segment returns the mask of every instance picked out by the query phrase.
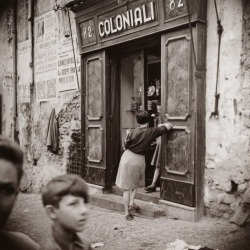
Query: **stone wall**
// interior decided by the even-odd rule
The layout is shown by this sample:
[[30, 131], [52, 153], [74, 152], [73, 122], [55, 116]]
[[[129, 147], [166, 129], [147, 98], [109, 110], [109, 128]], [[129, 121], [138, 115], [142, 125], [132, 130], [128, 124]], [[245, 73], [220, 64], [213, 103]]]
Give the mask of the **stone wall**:
[[206, 211], [209, 215], [223, 217], [237, 223], [242, 223], [235, 218], [242, 210], [242, 198], [249, 185], [250, 175], [249, 138], [250, 134], [249, 123], [249, 92], [250, 88], [249, 75], [249, 36], [250, 32], [249, 25], [249, 5], [247, 1], [235, 0], [222, 0], [217, 2], [219, 15], [223, 29], [221, 45], [218, 91], [220, 95], [219, 102], [219, 117], [211, 117], [211, 113], [214, 109], [216, 78], [216, 69], [217, 61], [218, 41], [216, 17], [214, 5], [214, 1], [208, 1], [208, 23], [207, 46], [207, 73], [206, 120], [206, 159], [205, 182], [205, 201]]
[[1, 57], [0, 68], [0, 94], [2, 97], [2, 133], [10, 137], [14, 136], [14, 86], [13, 78], [14, 80], [14, 75], [13, 66], [14, 68], [13, 59], [13, 47], [14, 43], [13, 34], [13, 9], [10, 2], [5, 4], [1, 3], [0, 10], [0, 53]]
[[[75, 150], [79, 150], [80, 144], [80, 90], [59, 93], [55, 100], [43, 101], [38, 102], [37, 95], [37, 79], [34, 73], [36, 65], [36, 55], [34, 55], [34, 61], [32, 61], [31, 37], [36, 35], [32, 33], [31, 22], [31, 0], [21, 0], [17, 2], [17, 85], [24, 82], [30, 84], [29, 88], [30, 94], [30, 101], [23, 102], [21, 99], [21, 93], [18, 91], [17, 100], [17, 128], [20, 144], [25, 153], [25, 174], [22, 181], [21, 190], [29, 192], [40, 192], [41, 188], [53, 177], [71, 170], [69, 163], [75, 164], [79, 166], [79, 162], [71, 162], [75, 155]], [[0, 52], [1, 56], [0, 69], [0, 93], [3, 97], [3, 134], [9, 137], [14, 137], [14, 112], [13, 108], [14, 102], [13, 85], [14, 87], [13, 68], [13, 50], [14, 46], [13, 35], [13, 6], [6, 4], [1, 10], [0, 19], [1, 23], [0, 28]], [[56, 1], [50, 0], [38, 0], [34, 1], [34, 21], [42, 15], [51, 11], [56, 15], [56, 27], [54, 31], [57, 37], [65, 37], [70, 35], [68, 17], [65, 12], [60, 10], [53, 12], [53, 9], [56, 3], [63, 7], [65, 0]], [[46, 137], [49, 119], [51, 112], [55, 107], [59, 130], [59, 149], [57, 153], [53, 153], [48, 150], [46, 146]], [[28, 52], [25, 59], [20, 55], [21, 44], [26, 41], [29, 45]], [[76, 29], [74, 21], [74, 14], [70, 12], [73, 37], [76, 38]], [[75, 48], [76, 58], [79, 59], [76, 43]], [[79, 140], [75, 140], [78, 135]]]
[[26, 169], [26, 173], [27, 179], [26, 178], [27, 191], [32, 192], [40, 192], [41, 188], [54, 176], [66, 173], [69, 167], [68, 164], [74, 155], [71, 148], [76, 149], [80, 146], [75, 144], [74, 135], [77, 134], [80, 136], [80, 92], [76, 93], [66, 94], [68, 100], [64, 102], [63, 106], [56, 113], [56, 117], [58, 122], [59, 132], [59, 149], [57, 153], [53, 153], [48, 150], [46, 146], [46, 131], [51, 110], [53, 106], [45, 107], [40, 111], [38, 117], [33, 125], [34, 132], [34, 138], [32, 141], [32, 151], [30, 167]]

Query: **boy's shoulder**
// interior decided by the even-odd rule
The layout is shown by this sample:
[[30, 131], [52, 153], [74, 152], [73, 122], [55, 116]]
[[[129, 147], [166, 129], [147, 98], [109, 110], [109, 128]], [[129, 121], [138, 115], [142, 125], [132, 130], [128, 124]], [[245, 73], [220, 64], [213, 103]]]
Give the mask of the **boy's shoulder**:
[[15, 249], [18, 250], [35, 250], [39, 249], [39, 245], [34, 241], [26, 235], [22, 233], [18, 232], [11, 232], [1, 231], [0, 234], [0, 249], [3, 250]]
[[81, 243], [84, 247], [83, 249], [92, 250], [93, 248], [91, 247], [91, 243], [90, 241], [82, 231], [81, 233], [77, 233], [77, 235]]
[[77, 249], [88, 250], [92, 250], [91, 243], [86, 236], [85, 237], [83, 233], [76, 233], [77, 237], [76, 241], [70, 243], [63, 240], [64, 239], [57, 238], [57, 242], [51, 233], [48, 237], [44, 240], [42, 245], [40, 249], [38, 250], [59, 250], [70, 249], [74, 249], [74, 245], [76, 248]]

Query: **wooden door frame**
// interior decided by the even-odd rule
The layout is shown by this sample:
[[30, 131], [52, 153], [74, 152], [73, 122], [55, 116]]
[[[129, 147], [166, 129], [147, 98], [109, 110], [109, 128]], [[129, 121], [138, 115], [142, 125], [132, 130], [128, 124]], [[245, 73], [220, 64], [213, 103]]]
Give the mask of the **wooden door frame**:
[[[108, 57], [109, 69], [107, 70], [108, 74], [105, 80], [109, 83], [105, 86], [108, 86], [104, 89], [105, 93], [106, 99], [107, 100], [111, 101], [110, 109], [106, 110], [106, 121], [105, 119], [106, 127], [106, 164], [109, 164], [110, 166], [108, 171], [106, 171], [106, 178], [110, 179], [108, 185], [110, 187], [114, 184], [116, 175], [118, 168], [120, 157], [120, 151], [117, 157], [117, 148], [120, 149], [116, 144], [120, 145], [120, 91], [119, 68], [119, 58], [114, 51], [110, 50], [105, 50], [106, 56]], [[85, 133], [86, 129], [86, 125], [85, 121], [86, 115], [86, 83], [85, 79], [86, 63], [86, 56], [89, 56], [90, 54], [86, 55], [81, 55], [81, 115], [81, 176], [84, 177], [84, 169], [87, 163], [86, 160], [86, 137]], [[117, 127], [119, 132], [117, 137]], [[95, 54], [96, 52], [90, 53]], [[117, 78], [119, 81], [118, 83]]]
[[194, 172], [194, 182], [195, 186], [194, 190], [195, 202], [195, 207], [190, 207], [172, 202], [160, 200], [160, 204], [164, 207], [169, 216], [174, 216], [181, 219], [186, 220], [199, 221], [204, 214], [204, 180], [205, 158], [205, 125], [206, 111], [205, 107], [206, 95], [206, 82], [205, 78], [206, 66], [206, 23], [197, 23], [193, 28], [193, 41], [195, 50], [196, 60], [196, 66], [195, 68], [194, 58], [192, 54], [192, 61], [193, 67], [191, 68], [192, 72], [193, 85], [194, 92], [191, 100], [195, 103], [194, 116], [195, 114], [194, 127], [194, 142], [193, 146]]
[[206, 54], [207, 28], [206, 24], [202, 23], [197, 23], [196, 26], [197, 31], [196, 33], [196, 37], [194, 37], [194, 42], [196, 49], [196, 65], [197, 67], [194, 73], [195, 77], [196, 89], [197, 93], [196, 94], [196, 130], [195, 158], [196, 166], [196, 170], [195, 181], [198, 188], [196, 188], [196, 205], [197, 209], [196, 214], [196, 220], [201, 219], [204, 214], [204, 189], [205, 179], [204, 175], [205, 169], [205, 159], [206, 151], [205, 153], [206, 141], [206, 129], [205, 131], [206, 125]]
[[111, 166], [112, 181], [112, 185], [114, 185], [119, 164], [121, 154], [120, 149], [121, 140], [120, 135], [120, 90], [121, 86], [120, 81], [120, 56], [114, 51], [111, 50], [107, 52], [109, 56], [110, 64], [110, 70], [109, 68], [110, 76], [110, 99], [111, 103], [110, 107], [111, 109], [110, 111], [109, 124], [107, 124], [107, 128], [111, 131], [109, 131], [110, 136], [109, 139], [109, 143], [110, 147], [107, 148], [107, 154], [108, 162], [110, 162]]
[[[110, 96], [110, 76], [109, 59], [107, 55], [106, 51], [102, 50], [102, 51], [90, 53], [85, 55], [82, 55], [81, 60], [81, 75], [82, 79], [81, 90], [81, 134], [81, 176], [85, 178], [87, 182], [90, 182], [91, 184], [100, 186], [104, 187], [108, 187], [112, 186], [112, 179], [109, 160], [107, 147], [110, 143], [110, 131], [109, 127], [111, 118], [110, 111], [110, 102], [109, 104]], [[87, 122], [87, 111], [88, 107], [86, 106], [88, 90], [87, 85], [88, 84], [87, 79], [86, 71], [89, 63], [94, 61], [98, 59], [101, 63], [101, 80], [100, 84], [101, 90], [101, 115], [97, 120], [97, 117], [89, 117]], [[88, 129], [100, 129], [102, 134], [100, 138], [101, 138], [102, 145], [101, 156], [100, 154], [101, 159], [92, 159], [86, 160], [87, 156], [88, 139], [86, 133], [87, 129], [86, 125], [89, 124]], [[84, 175], [87, 173], [91, 173], [86, 176]]]
[[81, 162], [81, 175], [83, 178], [84, 172], [84, 168], [86, 164], [86, 156], [85, 158], [86, 153], [86, 149], [85, 134], [86, 125], [85, 124], [86, 111], [85, 107], [86, 97], [86, 88], [84, 78], [85, 80], [85, 55], [81, 55], [81, 154], [80, 158]]
[[[111, 99], [115, 99], [114, 96], [118, 94], [118, 101], [116, 101], [118, 111], [118, 115], [114, 116], [112, 111], [111, 109], [111, 124], [110, 128], [111, 130], [110, 134], [111, 134], [110, 142], [111, 148], [110, 146], [109, 150], [111, 153], [110, 159], [110, 163], [113, 164], [112, 171], [113, 179], [115, 179], [116, 175], [116, 169], [118, 169], [119, 161], [117, 167], [114, 166], [114, 164], [117, 164], [117, 160], [113, 159], [114, 154], [112, 154], [112, 147], [116, 147], [115, 146], [113, 142], [114, 138], [113, 135], [118, 134], [115, 131], [116, 126], [119, 126], [119, 150], [120, 148], [121, 143], [120, 128], [120, 100], [121, 102], [120, 94], [121, 90], [120, 67], [121, 56], [126, 53], [127, 53], [140, 50], [144, 50], [150, 47], [157, 46], [161, 47], [160, 46], [160, 36], [158, 35], [151, 35], [153, 36], [147, 38], [145, 44], [145, 37], [144, 39], [140, 39], [136, 41], [130, 42], [128, 42], [119, 46], [114, 46], [108, 49], [107, 52], [110, 58], [110, 78], [111, 84], [110, 82], [111, 90]], [[112, 79], [112, 78], [112, 56], [114, 56], [113, 59], [117, 61], [117, 66], [116, 68], [118, 80], [116, 83], [115, 79]], [[115, 92], [115, 88], [114, 87], [117, 82], [119, 83], [117, 89], [116, 87], [117, 92]], [[144, 66], [144, 71], [143, 73], [145, 78], [145, 64]], [[120, 155], [119, 159], [120, 161], [121, 154], [121, 150], [119, 156]], [[109, 152], [108, 156], [108, 158], [110, 154]], [[112, 105], [111, 104], [111, 108], [112, 110]], [[113, 122], [116, 121], [115, 123]]]

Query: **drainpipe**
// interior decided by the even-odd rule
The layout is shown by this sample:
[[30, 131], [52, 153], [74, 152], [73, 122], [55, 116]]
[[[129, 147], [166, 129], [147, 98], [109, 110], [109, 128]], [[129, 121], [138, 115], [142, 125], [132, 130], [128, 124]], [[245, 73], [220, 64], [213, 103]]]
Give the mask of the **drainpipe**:
[[[30, 57], [30, 61], [29, 65], [31, 70], [31, 78], [30, 87], [30, 91], [33, 92], [34, 88], [34, 0], [29, 0], [28, 6], [29, 6], [28, 12], [29, 30], [30, 48], [31, 52]], [[30, 104], [32, 104], [32, 100], [30, 100]], [[32, 96], [33, 95], [30, 95], [30, 99]]]
[[14, 0], [13, 3], [13, 33], [12, 31], [13, 39], [13, 81], [13, 86], [14, 84], [13, 93], [13, 116], [14, 134], [14, 140], [18, 142], [19, 143], [18, 135], [19, 133], [18, 128], [18, 124], [17, 117], [18, 119], [17, 108], [17, 66], [17, 0]]

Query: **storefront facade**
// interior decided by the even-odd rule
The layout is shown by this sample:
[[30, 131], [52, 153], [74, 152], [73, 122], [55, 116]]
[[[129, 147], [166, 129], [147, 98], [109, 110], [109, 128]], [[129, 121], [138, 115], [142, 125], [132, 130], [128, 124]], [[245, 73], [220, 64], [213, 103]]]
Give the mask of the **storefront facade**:
[[[162, 147], [160, 189], [160, 203], [168, 209], [169, 214], [178, 212], [196, 221], [203, 215], [203, 205], [205, 129], [205, 83], [206, 41], [206, 1], [162, 0], [110, 1], [87, 1], [69, 6], [75, 14], [79, 45], [82, 63], [82, 86], [81, 90], [82, 108], [82, 160], [83, 164], [82, 175], [89, 183], [100, 186], [109, 187], [114, 185], [115, 179], [120, 157], [123, 151], [122, 146], [125, 136], [126, 129], [136, 128], [135, 115], [139, 109], [148, 110], [152, 115], [151, 127], [161, 122], [172, 122], [173, 130], [166, 136], [162, 137]], [[150, 174], [146, 167], [146, 184], [150, 179]]]
[[[250, 15], [250, 6], [247, 0], [194, 1], [188, 0], [190, 6], [192, 34], [190, 30], [186, 1], [112, 1], [54, 0], [14, 0], [0, 3], [0, 53], [2, 60], [0, 64], [1, 133], [19, 141], [24, 153], [25, 169], [21, 187], [21, 191], [39, 193], [45, 184], [52, 178], [65, 173], [83, 175], [91, 185], [101, 189], [113, 186], [119, 161], [123, 150], [122, 145], [125, 129], [137, 126], [134, 120], [135, 111], [141, 108], [149, 110], [153, 115], [151, 126], [167, 121], [173, 123], [174, 129], [164, 140], [164, 151], [162, 159], [161, 187], [156, 187], [161, 206], [166, 206], [168, 215], [172, 212], [173, 217], [184, 214], [188, 217], [197, 218], [201, 215], [214, 216], [242, 225], [247, 221], [248, 215], [247, 207], [250, 202], [250, 127], [249, 123], [250, 105], [249, 45]], [[59, 129], [58, 152], [50, 152], [45, 144], [49, 118], [54, 107]], [[147, 157], [146, 176], [146, 186], [151, 182], [154, 169], [149, 163], [154, 151], [153, 145]], [[220, 54], [218, 43], [218, 17], [224, 30], [221, 36]], [[47, 91], [46, 86], [56, 86], [56, 97]], [[40, 88], [44, 89], [45, 95], [40, 95]], [[215, 97], [216, 92], [219, 96], [218, 101]], [[70, 8], [69, 15], [66, 7]], [[193, 47], [195, 48], [195, 61]], [[46, 22], [46, 26], [40, 25]], [[218, 53], [220, 60], [218, 65]]]

